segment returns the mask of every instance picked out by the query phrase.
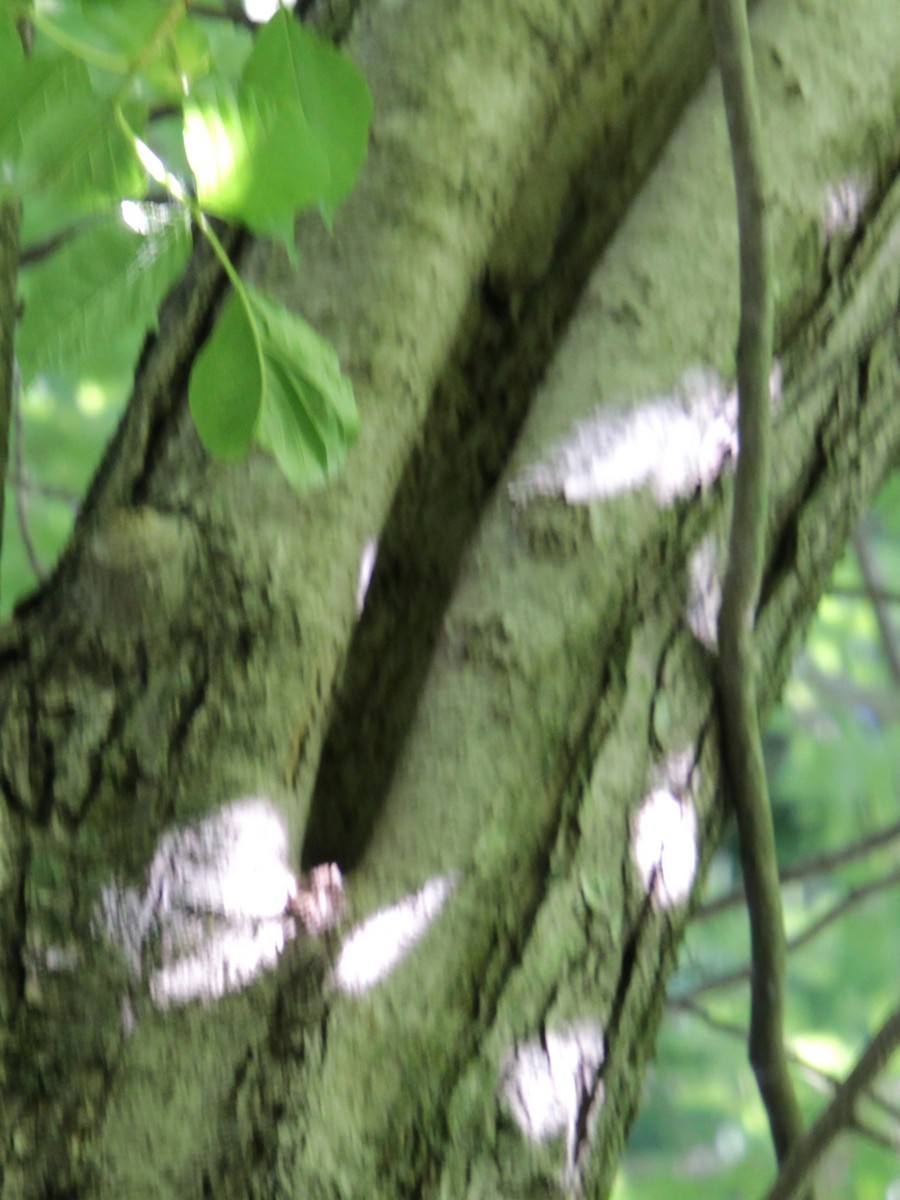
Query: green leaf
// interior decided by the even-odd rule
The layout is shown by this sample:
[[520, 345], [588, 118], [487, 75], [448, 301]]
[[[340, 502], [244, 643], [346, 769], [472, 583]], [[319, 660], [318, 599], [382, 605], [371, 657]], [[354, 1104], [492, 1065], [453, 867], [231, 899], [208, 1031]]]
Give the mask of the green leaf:
[[351, 383], [341, 370], [335, 349], [304, 321], [254, 289], [250, 291], [251, 304], [259, 326], [267, 383], [257, 429], [257, 439], [275, 458], [288, 480], [299, 490], [307, 490], [335, 476], [358, 432], [359, 418]]
[[219, 77], [237, 83], [240, 78], [253, 47], [253, 37], [246, 28], [227, 21], [217, 20], [200, 20], [207, 42], [211, 59], [211, 68]]
[[4, 6], [0, 11], [0, 61], [3, 65], [4, 75], [13, 79], [17, 78], [21, 72], [24, 64], [24, 52], [22, 46], [21, 39], [16, 26], [11, 8]]
[[372, 110], [372, 97], [362, 73], [342, 52], [291, 16], [287, 9], [281, 9], [260, 33], [244, 74], [243, 87], [249, 93], [264, 96], [279, 109], [292, 109], [302, 114], [310, 141], [316, 144], [327, 173], [327, 183], [313, 201], [333, 210], [348, 197], [366, 157]]
[[213, 456], [231, 462], [244, 457], [254, 437], [270, 451], [291, 484], [303, 491], [329, 480], [341, 465], [358, 431], [358, 414], [350, 381], [342, 374], [335, 350], [305, 322], [252, 287], [246, 287], [244, 301], [232, 295], [214, 332], [197, 361], [189, 386], [190, 406], [201, 440]]
[[211, 66], [211, 54], [205, 30], [200, 23], [185, 17], [169, 32], [157, 55], [149, 60], [144, 68], [145, 78], [161, 97], [168, 97], [174, 102], [180, 104], [188, 87], [208, 74]]
[[[87, 212], [124, 197], [139, 198], [146, 193], [146, 176], [116, 118], [115, 98], [95, 93], [85, 64], [67, 55], [34, 55], [0, 81], [0, 175], [17, 194], [25, 196], [50, 189], [75, 208]], [[132, 127], [140, 132], [146, 119], [145, 107], [132, 102], [123, 108]]]
[[185, 150], [197, 182], [198, 199], [206, 211], [247, 225], [258, 232], [283, 234], [299, 211], [318, 203], [332, 210], [348, 193], [365, 157], [372, 100], [361, 74], [335, 48], [299, 24], [283, 9], [258, 35], [238, 89], [219, 79], [206, 81], [185, 105]]
[[86, 0], [67, 0], [64, 4], [41, 8], [36, 16], [40, 46], [52, 45], [83, 61], [88, 67], [110, 73], [116, 88], [127, 87], [154, 103], [168, 99], [180, 103], [190, 81], [204, 76], [209, 70], [211, 56], [202, 24], [188, 17], [183, 0], [149, 3], [145, 0]]
[[146, 222], [146, 232], [137, 232], [118, 218], [106, 218], [78, 233], [45, 260], [22, 272], [21, 282], [26, 308], [17, 333], [16, 348], [24, 382], [48, 371], [102, 377], [131, 368], [147, 328], [153, 326], [162, 297], [187, 260], [192, 240], [185, 215], [150, 205], [134, 206], [131, 216], [134, 222]]
[[187, 157], [196, 178], [199, 203], [207, 212], [241, 223], [261, 234], [281, 233], [286, 225], [292, 229], [295, 213], [314, 203], [327, 184], [327, 166], [316, 143], [309, 138], [302, 115], [291, 109], [278, 110], [267, 98], [239, 93], [221, 80], [209, 80], [196, 90], [185, 108], [184, 140]]
[[227, 462], [237, 462], [245, 456], [251, 445], [263, 394], [264, 376], [255, 327], [245, 305], [238, 296], [232, 295], [227, 302], [212, 334], [196, 359], [189, 385], [189, 405], [201, 441], [212, 456]]
[[38, 32], [87, 63], [123, 74], [130, 72], [140, 61], [145, 65], [156, 57], [156, 51], [174, 31], [185, 15], [183, 0], [169, 0], [165, 4], [143, 0], [86, 0], [67, 0], [64, 4], [40, 7], [36, 20]]

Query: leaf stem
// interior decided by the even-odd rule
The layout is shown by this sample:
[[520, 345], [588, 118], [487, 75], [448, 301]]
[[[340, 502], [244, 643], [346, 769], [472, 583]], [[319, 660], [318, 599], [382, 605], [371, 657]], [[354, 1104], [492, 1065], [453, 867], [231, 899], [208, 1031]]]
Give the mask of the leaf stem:
[[173, 200], [182, 205], [190, 214], [196, 226], [207, 240], [229, 280], [247, 317], [263, 382], [265, 378], [265, 365], [262, 345], [256, 318], [246, 289], [237, 270], [206, 215], [195, 198], [150, 147], [132, 129], [120, 105], [116, 105], [116, 118], [121, 128], [130, 142], [136, 155], [153, 180], [161, 186]]
[[61, 48], [87, 64], [114, 74], [127, 76], [129, 80], [146, 66], [148, 61], [158, 55], [160, 42], [168, 36], [186, 14], [186, 0], [174, 0], [160, 19], [159, 23], [134, 59], [104, 51], [73, 36], [57, 26], [50, 17], [35, 8], [29, 14], [29, 18], [37, 29]]

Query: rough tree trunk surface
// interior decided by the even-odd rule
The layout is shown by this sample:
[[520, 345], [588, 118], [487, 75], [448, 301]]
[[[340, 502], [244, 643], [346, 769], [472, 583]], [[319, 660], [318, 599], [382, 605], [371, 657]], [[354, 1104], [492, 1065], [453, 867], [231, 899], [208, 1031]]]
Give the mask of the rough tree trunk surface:
[[[143, 354], [132, 399], [56, 574], [0, 634], [0, 1193], [4, 1199], [478, 1198], [608, 1194], [633, 1115], [690, 901], [728, 810], [710, 684], [715, 592], [734, 452], [733, 358], [737, 323], [736, 226], [725, 124], [698, 1], [383, 0], [348, 17], [348, 42], [377, 98], [370, 164], [329, 237], [314, 221], [302, 226], [299, 270], [268, 247], [248, 247], [242, 265], [332, 337], [357, 387], [364, 429], [339, 482], [300, 500], [261, 452], [240, 468], [219, 468], [204, 457], [185, 411], [185, 377], [223, 293], [218, 270], [200, 250]], [[768, 146], [778, 281], [775, 480], [759, 637], [766, 702], [774, 700], [797, 641], [853, 524], [895, 461], [900, 442], [896, 317], [900, 270], [900, 60], [896, 0], [774, 0], [755, 9], [754, 34]], [[334, 859], [346, 870], [347, 910], [340, 928], [320, 937], [286, 936], [291, 871]], [[360, 563], [377, 538], [377, 565], [359, 618]]]

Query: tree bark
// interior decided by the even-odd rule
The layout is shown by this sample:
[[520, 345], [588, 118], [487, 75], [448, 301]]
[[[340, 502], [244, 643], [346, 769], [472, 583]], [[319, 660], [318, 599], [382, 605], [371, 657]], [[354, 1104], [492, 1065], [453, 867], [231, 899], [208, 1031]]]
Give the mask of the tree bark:
[[[270, 247], [232, 243], [248, 276], [275, 290], [334, 341], [356, 385], [364, 427], [341, 480], [326, 491], [298, 499], [261, 452], [233, 469], [207, 461], [185, 412], [185, 379], [224, 292], [217, 266], [199, 249], [144, 350], [130, 403], [57, 570], [0, 634], [0, 1181], [8, 1197], [473, 1197], [608, 1194], [638, 1102], [669, 975], [692, 901], [725, 819], [709, 643], [732, 462], [738, 249], [724, 116], [713, 78], [677, 119], [709, 63], [702, 7], [692, 2], [459, 0], [363, 6], [348, 41], [377, 99], [370, 164], [331, 234], [303, 222], [297, 268]], [[897, 457], [898, 67], [894, 0], [760, 4], [754, 26], [773, 183], [780, 361], [773, 488], [759, 631], [764, 701], [771, 704], [847, 534]], [[281, 928], [277, 895], [289, 868], [336, 860], [346, 872], [347, 913], [338, 932], [293, 938], [252, 981], [214, 957], [205, 871], [234, 851], [259, 815], [253, 878], [277, 897], [246, 935], [256, 945], [267, 920]], [[363, 919], [405, 901], [405, 932], [392, 935]], [[360, 562], [375, 538], [376, 570], [359, 617]], [[283, 864], [272, 822], [284, 820], [291, 854]], [[851, 211], [855, 182], [865, 186], [864, 221]]]

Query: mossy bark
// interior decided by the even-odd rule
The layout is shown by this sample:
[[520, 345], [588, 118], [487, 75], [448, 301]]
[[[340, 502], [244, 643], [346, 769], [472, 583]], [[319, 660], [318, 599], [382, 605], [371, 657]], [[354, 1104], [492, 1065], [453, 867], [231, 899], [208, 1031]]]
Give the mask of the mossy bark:
[[[4, 964], [0, 1173], [4, 1200], [59, 1194], [120, 1200], [207, 1196], [338, 1197], [606, 1195], [636, 1107], [668, 976], [690, 907], [634, 845], [646, 801], [663, 795], [696, 830], [697, 881], [725, 819], [700, 578], [724, 530], [733, 444], [723, 378], [731, 379], [737, 322], [736, 238], [725, 126], [715, 82], [706, 83], [659, 154], [709, 59], [700, 4], [458, 0], [440, 8], [413, 0], [363, 7], [348, 38], [377, 98], [371, 163], [331, 234], [305, 223], [298, 269], [266, 247], [247, 247], [242, 265], [332, 337], [357, 386], [364, 430], [340, 482], [300, 500], [261, 453], [228, 470], [206, 460], [185, 413], [184, 379], [223, 293], [218, 269], [199, 251], [143, 354], [133, 398], [55, 576], [21, 608], [0, 638], [0, 963]], [[898, 56], [893, 0], [760, 5], [755, 27], [777, 215], [778, 337], [783, 367], [760, 642], [767, 703], [776, 696], [798, 638], [850, 530], [900, 449], [895, 332], [889, 320], [897, 291]], [[336, 859], [346, 868], [350, 923], [432, 885], [429, 932], [384, 979], [360, 994], [341, 992], [331, 967], [341, 936], [289, 942], [275, 969], [215, 1002], [162, 1007], [97, 914], [105, 896], [139, 896], [168, 836], [241, 797], [263, 797], [285, 816], [295, 863]], [[571, 1099], [543, 1120], [522, 1096], [521, 1070], [574, 1052]], [[828, 188], [854, 178], [867, 186], [864, 220], [825, 234]], [[361, 618], [356, 607], [360, 558], [373, 537], [379, 557]], [[590, 502], [567, 503], [571, 471], [593, 472]], [[711, 401], [698, 401], [687, 371], [700, 365]]]

